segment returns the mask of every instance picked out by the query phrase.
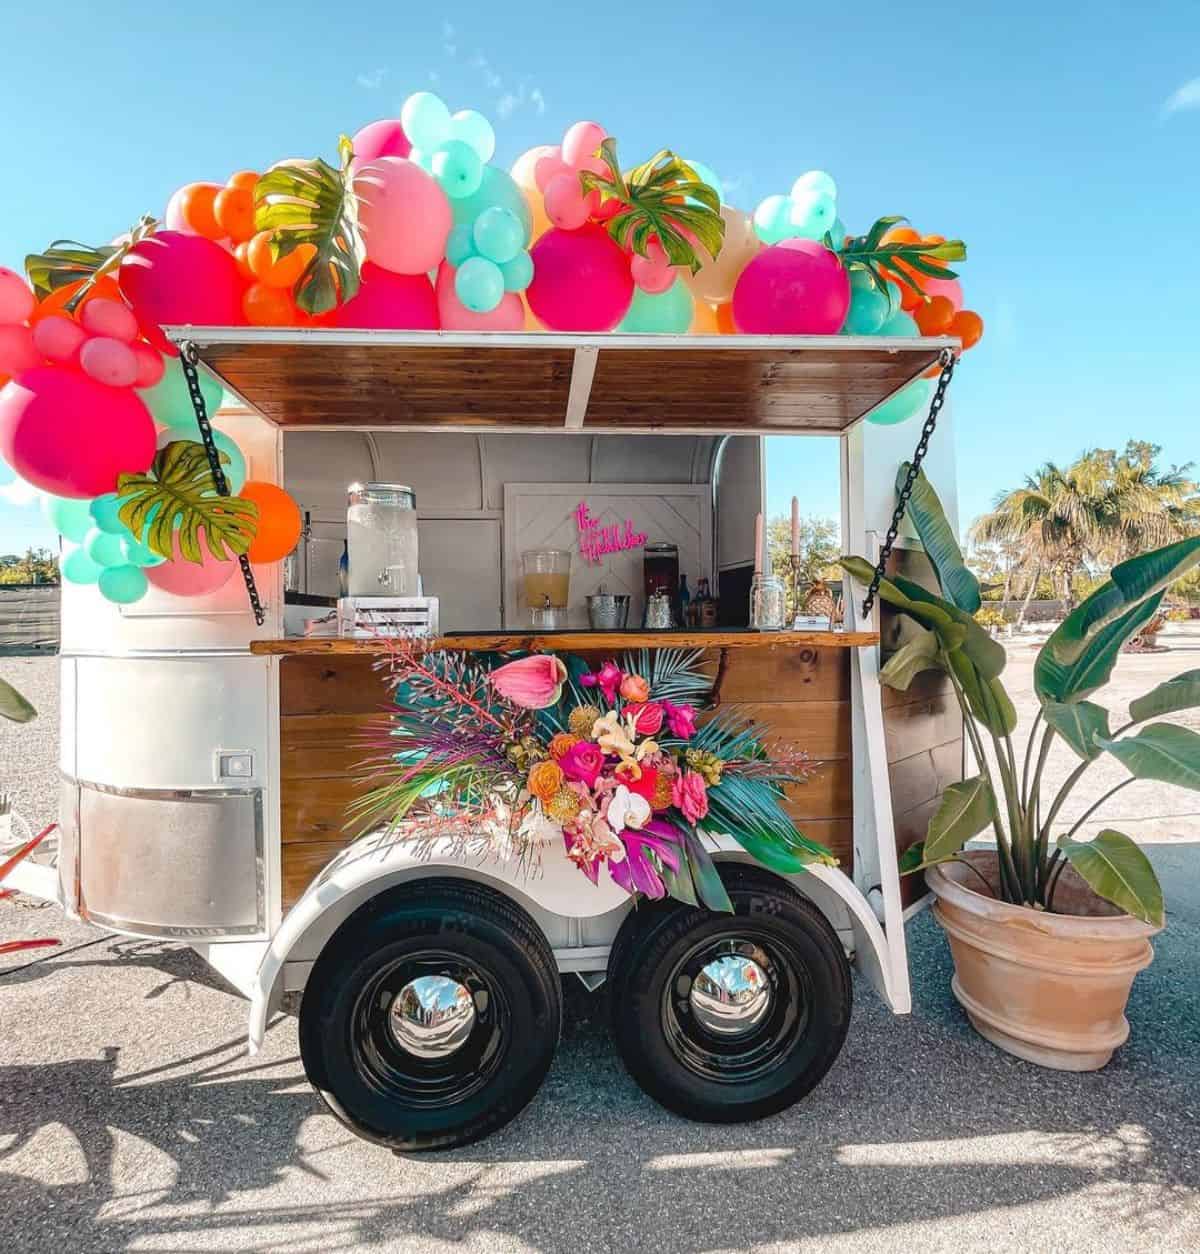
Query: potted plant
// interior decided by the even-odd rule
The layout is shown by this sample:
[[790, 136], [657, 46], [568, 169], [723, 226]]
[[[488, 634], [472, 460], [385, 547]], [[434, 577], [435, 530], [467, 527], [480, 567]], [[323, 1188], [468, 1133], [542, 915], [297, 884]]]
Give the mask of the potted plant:
[[[1111, 796], [1136, 779], [1156, 780], [1200, 790], [1200, 734], [1155, 718], [1200, 705], [1200, 670], [1179, 675], [1132, 702], [1129, 720], [1113, 730], [1109, 711], [1090, 698], [1110, 679], [1123, 645], [1156, 616], [1167, 587], [1200, 560], [1200, 538], [1184, 540], [1124, 561], [1048, 638], [1035, 661], [1034, 684], [1040, 706], [1021, 756], [1013, 746], [1017, 713], [1000, 679], [1006, 652], [975, 620], [979, 594], [936, 495], [920, 474], [908, 508], [943, 595], [898, 576], [880, 581], [878, 596], [917, 626], [881, 669], [881, 681], [902, 691], [924, 670], [944, 671], [960, 706], [976, 773], [947, 789], [922, 842], [904, 853], [902, 872], [925, 871], [937, 919], [948, 934], [956, 970], [952, 989], [978, 1031], [1005, 1051], [1064, 1071], [1102, 1068], [1129, 1033], [1124, 1007], [1135, 975], [1153, 959], [1149, 938], [1163, 927], [1162, 892], [1149, 860], [1128, 836], [1110, 827], [1085, 840], [1080, 829]], [[1117, 757], [1130, 774], [1068, 826], [1058, 820], [1064, 803], [1092, 765], [1105, 753]], [[1055, 740], [1064, 743], [1079, 761], [1055, 794], [1045, 786], [1045, 764]], [[873, 567], [860, 557], [842, 561], [852, 578], [869, 584]], [[968, 840], [987, 831], [995, 838], [995, 850], [963, 851]]]

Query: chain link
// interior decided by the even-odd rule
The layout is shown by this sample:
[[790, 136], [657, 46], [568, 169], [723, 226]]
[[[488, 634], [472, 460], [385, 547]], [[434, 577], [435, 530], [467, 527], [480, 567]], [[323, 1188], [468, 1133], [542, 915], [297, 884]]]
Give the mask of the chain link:
[[[195, 343], [189, 340], [180, 345], [181, 362], [208, 461], [218, 495], [225, 497], [232, 495], [213, 436], [213, 430], [200, 386], [197, 368], [199, 354]], [[256, 624], [260, 626], [265, 622], [265, 612], [260, 599], [249, 559], [244, 553], [237, 557]]]
[[942, 349], [939, 359], [942, 369], [921, 434], [897, 499], [896, 505], [862, 608], [864, 621], [869, 618], [888, 561], [904, 518], [909, 500], [945, 400], [945, 395], [955, 369], [956, 359], [952, 349]]

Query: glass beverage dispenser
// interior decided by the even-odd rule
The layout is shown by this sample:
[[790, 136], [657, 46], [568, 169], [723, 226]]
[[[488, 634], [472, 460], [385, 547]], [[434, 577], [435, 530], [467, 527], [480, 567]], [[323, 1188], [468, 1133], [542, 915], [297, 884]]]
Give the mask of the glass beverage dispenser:
[[348, 595], [354, 597], [415, 597], [420, 595], [418, 567], [418, 534], [414, 490], [406, 485], [383, 483], [351, 484], [348, 494], [347, 524], [348, 566]]

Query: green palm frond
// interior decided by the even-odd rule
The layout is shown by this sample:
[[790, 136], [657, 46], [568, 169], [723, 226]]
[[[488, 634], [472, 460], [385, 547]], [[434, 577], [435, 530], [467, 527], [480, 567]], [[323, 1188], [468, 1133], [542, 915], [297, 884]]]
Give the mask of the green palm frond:
[[[199, 533], [202, 528], [209, 552], [217, 560], [228, 560], [247, 552], [257, 532], [258, 506], [253, 502], [234, 496], [218, 496], [204, 445], [190, 440], [172, 440], [158, 452], [149, 471], [144, 474], [121, 474], [118, 481], [119, 517], [126, 526], [153, 551], [169, 559], [176, 557], [174, 542], [178, 537], [178, 556], [197, 564], [203, 561]], [[229, 461], [228, 454], [220, 453], [222, 461]]]
[[30, 254], [25, 257], [25, 269], [36, 295], [41, 299], [58, 289], [81, 280], [86, 282], [71, 298], [66, 307], [68, 313], [74, 311], [100, 277], [116, 272], [125, 256], [133, 246], [154, 233], [158, 226], [156, 219], [149, 215], [143, 215], [119, 245], [110, 244], [94, 247], [69, 240], [56, 240], [41, 254]]
[[727, 771], [720, 784], [708, 789], [709, 814], [704, 823], [706, 830], [728, 834], [762, 864], [785, 874], [793, 873], [812, 863], [836, 864], [836, 859], [828, 849], [799, 832], [782, 807], [780, 790], [760, 780], [743, 778]]
[[616, 243], [646, 258], [650, 241], [657, 237], [672, 266], [687, 266], [694, 275], [703, 264], [686, 232], [693, 236], [705, 252], [714, 260], [719, 254], [724, 241], [725, 223], [719, 212], [720, 202], [717, 192], [700, 178], [696, 170], [669, 150], [663, 149], [649, 160], [625, 174], [620, 170], [615, 139], [608, 138], [600, 145], [600, 155], [609, 172], [608, 177], [586, 169], [579, 176], [584, 192], [599, 191], [602, 197], [619, 201], [623, 207], [605, 226]]
[[704, 650], [671, 648], [651, 650], [643, 648], [636, 651], [625, 652], [619, 663], [624, 672], [638, 674], [649, 682], [652, 699], [673, 701], [683, 698], [702, 698], [712, 691], [713, 679], [702, 670], [705, 654]]
[[[940, 263], [964, 261], [967, 255], [966, 246], [962, 240], [950, 240], [939, 244], [909, 243], [882, 243], [883, 237], [890, 228], [908, 220], [902, 216], [885, 216], [876, 221], [866, 235], [851, 239], [839, 253], [844, 266], [864, 270], [879, 289], [887, 293], [888, 278], [905, 277], [899, 265], [906, 266], [927, 278], [950, 279], [957, 277], [957, 272]], [[827, 234], [824, 242], [833, 251], [834, 240]]]
[[255, 229], [272, 231], [272, 255], [278, 260], [305, 243], [314, 245], [317, 251], [295, 285], [294, 294], [298, 307], [313, 316], [329, 312], [358, 293], [361, 269], [366, 253], [358, 219], [358, 199], [354, 192], [351, 165], [354, 150], [347, 136], [339, 139], [340, 169], [320, 159], [274, 167], [259, 179], [255, 188]]

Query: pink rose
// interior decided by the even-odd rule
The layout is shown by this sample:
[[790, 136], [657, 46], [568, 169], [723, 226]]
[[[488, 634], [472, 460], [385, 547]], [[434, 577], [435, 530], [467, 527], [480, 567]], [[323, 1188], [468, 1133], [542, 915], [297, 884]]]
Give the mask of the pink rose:
[[565, 666], [559, 658], [550, 654], [539, 654], [518, 659], [494, 669], [489, 676], [492, 687], [503, 697], [515, 705], [530, 709], [542, 709], [550, 707], [559, 701], [567, 674]]
[[688, 770], [677, 776], [672, 783], [672, 803], [684, 816], [689, 822], [694, 824], [704, 819], [708, 813], [707, 788], [704, 778], [697, 772]]
[[582, 741], [572, 747], [557, 762], [567, 779], [582, 782], [592, 789], [604, 765], [604, 754], [594, 743]]
[[647, 736], [653, 736], [661, 730], [664, 720], [664, 707], [655, 701], [642, 704], [634, 704], [626, 705], [622, 712], [623, 717], [632, 715], [634, 719], [634, 728], [638, 735]]
[[646, 703], [651, 692], [648, 682], [642, 677], [634, 674], [627, 674], [621, 682], [620, 687], [620, 693], [627, 701], [635, 703]]
[[668, 701], [663, 701], [663, 706], [667, 723], [670, 731], [673, 736], [680, 739], [689, 739], [694, 735], [696, 728], [696, 711], [694, 707], [686, 704], [676, 705]]
[[604, 662], [599, 672], [587, 673], [580, 676], [579, 682], [582, 687], [600, 687], [606, 701], [610, 705], [615, 703], [617, 693], [623, 678], [623, 673], [611, 659]]

